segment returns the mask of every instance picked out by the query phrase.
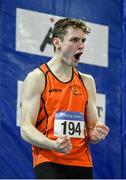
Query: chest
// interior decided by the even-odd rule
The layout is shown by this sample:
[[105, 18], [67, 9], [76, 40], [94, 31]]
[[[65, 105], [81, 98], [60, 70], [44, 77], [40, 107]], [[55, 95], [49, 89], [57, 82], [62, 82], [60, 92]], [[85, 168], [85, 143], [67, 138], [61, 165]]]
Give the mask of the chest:
[[81, 81], [76, 78], [73, 78], [73, 80], [67, 83], [63, 83], [54, 78], [53, 79], [48, 77], [47, 80], [47, 82], [45, 90], [43, 94], [43, 96], [45, 103], [48, 107], [50, 106], [52, 110], [59, 108], [65, 110], [63, 109], [78, 111], [83, 110], [87, 102], [87, 92], [84, 86]]

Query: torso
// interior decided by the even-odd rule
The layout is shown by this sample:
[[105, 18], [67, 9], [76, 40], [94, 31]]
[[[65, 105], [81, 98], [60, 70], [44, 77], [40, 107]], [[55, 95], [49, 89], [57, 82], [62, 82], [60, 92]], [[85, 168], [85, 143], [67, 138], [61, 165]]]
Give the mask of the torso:
[[[50, 70], [47, 65], [42, 65], [40, 68], [43, 72], [45, 75], [45, 86], [44, 90], [42, 94], [40, 111], [38, 117], [36, 124], [36, 128], [44, 134], [49, 138], [54, 140], [58, 137], [54, 134], [54, 126], [56, 117], [59, 117], [59, 113], [61, 115], [62, 112], [66, 112], [65, 113], [64, 119], [68, 116], [70, 117], [72, 112], [72, 118], [79, 115], [79, 118], [81, 118], [81, 114], [85, 119], [86, 102], [87, 104], [88, 96], [87, 91], [80, 76], [76, 70], [72, 70], [72, 75], [68, 82], [61, 82], [61, 79], [57, 78]], [[35, 147], [33, 147], [33, 152], [34, 166], [35, 166], [40, 163], [45, 162], [53, 162], [63, 164], [72, 165], [85, 166], [89, 167], [92, 166], [92, 162], [86, 139], [85, 137], [79, 137], [80, 133], [76, 132], [71, 139], [73, 147], [73, 150], [67, 155], [60, 153], [46, 150]], [[75, 122], [74, 126], [78, 125]], [[77, 119], [80, 123], [79, 119]]]

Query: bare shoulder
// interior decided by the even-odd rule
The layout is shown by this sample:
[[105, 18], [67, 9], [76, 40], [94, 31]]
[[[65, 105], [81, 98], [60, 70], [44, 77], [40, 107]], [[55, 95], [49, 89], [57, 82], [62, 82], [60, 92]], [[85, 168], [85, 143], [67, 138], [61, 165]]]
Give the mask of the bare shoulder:
[[27, 74], [29, 75], [27, 75], [25, 80], [29, 79], [30, 81], [30, 79], [34, 80], [38, 80], [42, 81], [40, 80], [45, 79], [45, 75], [44, 74], [40, 69], [37, 68], [35, 69], [29, 73]]
[[96, 87], [94, 79], [91, 75], [87, 74], [86, 74], [79, 72], [79, 74], [80, 74], [84, 84], [88, 92], [88, 95], [90, 95], [90, 97], [95, 95], [96, 93]]
[[92, 84], [96, 84], [95, 83], [93, 76], [92, 76], [89, 74], [85, 74], [81, 72], [79, 72], [80, 75], [82, 79], [85, 84], [90, 84], [88, 85]]
[[28, 88], [30, 85], [30, 89], [36, 89], [37, 91], [37, 89], [41, 91], [44, 89], [45, 83], [45, 77], [44, 73], [39, 69], [37, 68], [35, 69], [29, 73], [28, 74], [25, 79], [24, 82], [24, 86], [26, 86]]

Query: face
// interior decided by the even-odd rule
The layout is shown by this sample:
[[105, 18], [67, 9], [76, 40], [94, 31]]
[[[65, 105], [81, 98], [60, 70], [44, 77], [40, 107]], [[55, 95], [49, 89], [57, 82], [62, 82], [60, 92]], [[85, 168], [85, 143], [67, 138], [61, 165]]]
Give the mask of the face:
[[76, 67], [78, 65], [80, 58], [81, 54], [82, 55], [84, 48], [84, 44], [85, 40], [84, 36], [85, 36], [84, 32], [80, 29], [74, 29], [71, 27], [69, 27], [67, 32], [65, 36], [64, 37], [63, 41], [61, 41], [60, 45], [60, 49], [61, 57], [63, 58], [61, 58], [64, 63], [68, 65]]

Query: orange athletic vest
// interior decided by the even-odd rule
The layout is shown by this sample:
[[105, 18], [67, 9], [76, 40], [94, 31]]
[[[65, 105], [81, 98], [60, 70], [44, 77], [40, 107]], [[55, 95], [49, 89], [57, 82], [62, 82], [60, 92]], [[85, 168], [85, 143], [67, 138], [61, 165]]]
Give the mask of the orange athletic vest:
[[[71, 80], [68, 82], [62, 82], [56, 78], [47, 65], [48, 64], [44, 64], [40, 66], [40, 68], [45, 75], [46, 82], [44, 91], [42, 93], [41, 98], [40, 109], [36, 123], [36, 128], [44, 134], [44, 135], [53, 140], [55, 140], [58, 138], [54, 136], [54, 124], [55, 116], [56, 112], [60, 111], [81, 112], [85, 117], [86, 105], [88, 99], [88, 95], [87, 92], [80, 75], [79, 74], [75, 69], [71, 70], [73, 71]], [[70, 153], [66, 154], [61, 153], [54, 151], [39, 148], [34, 146], [32, 147], [33, 165], [35, 166], [41, 163], [46, 162], [52, 162], [67, 165], [77, 166], [92, 167], [92, 160], [86, 138], [71, 138], [72, 146], [72, 150]]]

